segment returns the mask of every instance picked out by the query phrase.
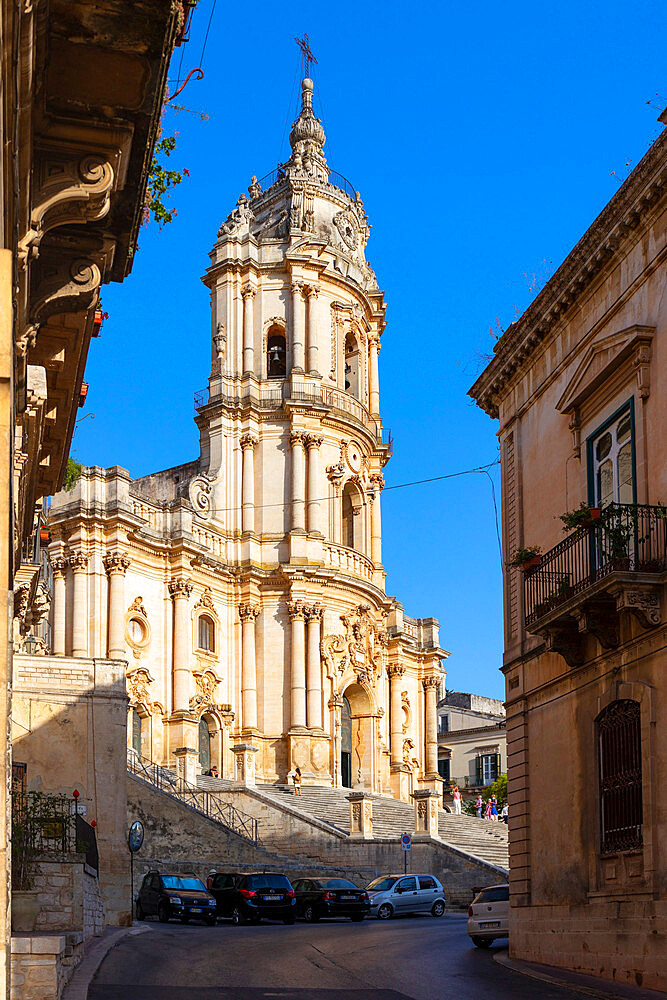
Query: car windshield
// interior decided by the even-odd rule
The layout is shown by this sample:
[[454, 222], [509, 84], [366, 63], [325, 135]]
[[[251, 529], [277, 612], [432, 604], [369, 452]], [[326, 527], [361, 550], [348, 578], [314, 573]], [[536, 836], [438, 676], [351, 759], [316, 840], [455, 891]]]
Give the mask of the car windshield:
[[254, 890], [261, 889], [270, 889], [284, 891], [290, 889], [290, 884], [285, 876], [268, 874], [264, 875], [249, 876], [248, 881], [248, 886]]
[[509, 887], [500, 887], [498, 888], [492, 888], [481, 891], [475, 898], [473, 901], [475, 903], [484, 902], [505, 901], [509, 900]]
[[393, 886], [396, 881], [396, 877], [389, 876], [385, 876], [376, 879], [368, 885], [368, 889], [374, 891], [387, 891]]
[[357, 889], [357, 886], [347, 880], [341, 879], [330, 879], [321, 881], [320, 884], [323, 888], [330, 889]]
[[162, 876], [163, 885], [166, 889], [177, 890], [206, 891], [205, 887], [201, 881], [194, 877], [168, 876]]

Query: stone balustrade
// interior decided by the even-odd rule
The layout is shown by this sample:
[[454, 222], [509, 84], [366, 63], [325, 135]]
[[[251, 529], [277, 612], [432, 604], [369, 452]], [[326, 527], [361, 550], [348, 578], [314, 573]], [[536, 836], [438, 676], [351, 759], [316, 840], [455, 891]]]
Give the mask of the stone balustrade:
[[324, 543], [324, 554], [325, 564], [348, 574], [359, 577], [372, 582], [374, 569], [372, 561], [365, 555], [351, 548], [330, 543]]

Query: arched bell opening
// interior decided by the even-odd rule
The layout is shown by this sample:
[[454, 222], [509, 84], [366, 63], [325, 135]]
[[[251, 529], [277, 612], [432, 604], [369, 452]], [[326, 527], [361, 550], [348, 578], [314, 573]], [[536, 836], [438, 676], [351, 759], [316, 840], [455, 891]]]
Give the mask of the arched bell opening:
[[348, 332], [345, 339], [344, 358], [345, 386], [345, 390], [356, 398], [360, 400], [360, 352], [359, 345], [353, 333]]
[[278, 327], [273, 327], [268, 331], [266, 360], [267, 378], [272, 379], [281, 379], [286, 377], [287, 365], [287, 352], [286, 339], [284, 331]]
[[343, 488], [342, 497], [342, 545], [355, 549], [360, 552], [364, 552], [364, 520], [363, 516], [364, 506], [361, 491], [355, 483], [348, 481]]

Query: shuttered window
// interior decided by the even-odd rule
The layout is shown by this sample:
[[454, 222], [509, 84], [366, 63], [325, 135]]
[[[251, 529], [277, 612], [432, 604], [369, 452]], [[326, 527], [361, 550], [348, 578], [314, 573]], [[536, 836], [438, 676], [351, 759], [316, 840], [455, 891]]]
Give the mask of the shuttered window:
[[601, 841], [601, 853], [608, 853], [641, 848], [643, 841], [643, 817], [640, 704], [636, 701], [626, 699], [613, 702], [597, 717], [598, 742], [599, 798]]

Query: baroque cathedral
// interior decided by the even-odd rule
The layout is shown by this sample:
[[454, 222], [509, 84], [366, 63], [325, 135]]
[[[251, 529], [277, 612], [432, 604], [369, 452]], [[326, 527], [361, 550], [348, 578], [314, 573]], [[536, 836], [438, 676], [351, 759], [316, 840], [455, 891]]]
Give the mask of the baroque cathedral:
[[211, 370], [208, 389], [194, 398], [201, 453], [193, 462], [133, 480], [122, 467], [86, 467], [73, 490], [54, 497], [50, 518], [53, 579], [52, 626], [53, 654], [127, 660], [128, 751], [173, 768], [189, 781], [215, 764], [221, 777], [243, 782], [286, 782], [299, 766], [305, 784], [359, 788], [408, 800], [415, 789], [441, 789], [437, 756], [437, 700], [444, 677], [437, 619], [407, 617], [397, 599], [386, 595], [381, 552], [382, 472], [392, 453], [380, 416], [378, 357], [385, 321], [384, 297], [364, 253], [370, 230], [360, 195], [326, 165], [323, 126], [313, 113], [313, 82], [302, 82], [302, 108], [290, 131], [291, 158], [260, 183], [255, 178], [219, 230], [204, 280], [211, 293]]

